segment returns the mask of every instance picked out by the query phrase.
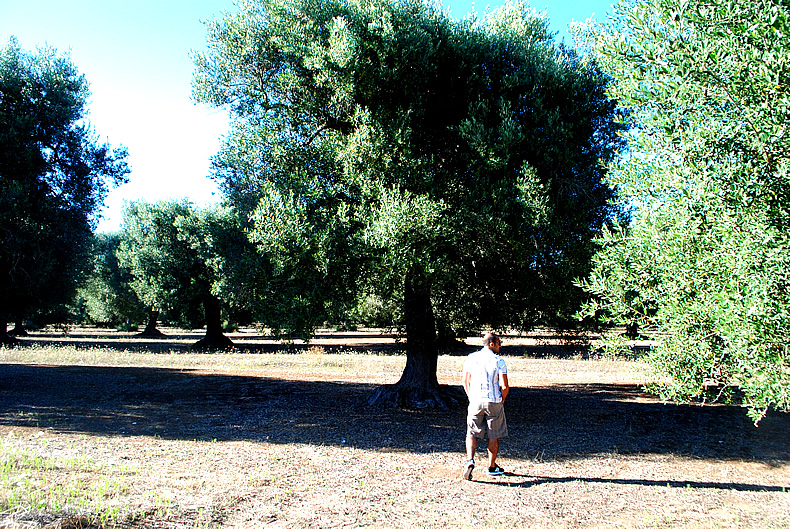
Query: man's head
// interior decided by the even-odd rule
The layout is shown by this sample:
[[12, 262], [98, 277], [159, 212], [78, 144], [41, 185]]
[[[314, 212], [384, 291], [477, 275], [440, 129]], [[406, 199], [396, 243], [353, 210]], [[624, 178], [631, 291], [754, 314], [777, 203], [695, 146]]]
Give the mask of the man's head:
[[498, 353], [501, 346], [501, 342], [500, 337], [496, 334], [492, 332], [489, 332], [484, 335], [483, 340], [483, 345], [496, 353]]

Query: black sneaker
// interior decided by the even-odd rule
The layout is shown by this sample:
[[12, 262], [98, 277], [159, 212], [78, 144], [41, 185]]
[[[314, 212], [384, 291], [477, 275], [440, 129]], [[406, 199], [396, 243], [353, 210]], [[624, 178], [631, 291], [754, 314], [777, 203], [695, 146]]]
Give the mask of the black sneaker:
[[489, 467], [488, 472], [489, 476], [500, 476], [505, 474], [505, 470], [498, 465], [493, 466], [495, 467]]
[[471, 460], [471, 459], [466, 462], [463, 474], [464, 479], [467, 480], [471, 480], [472, 476], [472, 472], [475, 466], [474, 460]]

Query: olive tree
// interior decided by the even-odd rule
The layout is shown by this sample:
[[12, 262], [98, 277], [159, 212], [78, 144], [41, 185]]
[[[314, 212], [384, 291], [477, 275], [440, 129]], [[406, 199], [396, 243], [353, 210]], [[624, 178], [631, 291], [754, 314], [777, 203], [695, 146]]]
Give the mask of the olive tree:
[[188, 244], [179, 239], [177, 223], [181, 217], [192, 215], [192, 205], [185, 201], [162, 201], [154, 204], [143, 201], [127, 203], [122, 213], [121, 240], [117, 253], [119, 264], [131, 277], [129, 285], [146, 308], [148, 315], [146, 326], [140, 336], [152, 338], [162, 337], [163, 333], [156, 327], [159, 317], [164, 310], [174, 314], [188, 312], [189, 299], [186, 295], [191, 278], [190, 274], [193, 268], [193, 257]]
[[[123, 238], [117, 253], [121, 266], [129, 271], [132, 277], [130, 286], [149, 309], [149, 323], [143, 334], [147, 336], [162, 336], [156, 328], [158, 314], [166, 311], [179, 319], [205, 323], [206, 336], [192, 347], [198, 349], [220, 349], [232, 347], [234, 343], [222, 332], [222, 306], [242, 307], [246, 297], [237, 291], [245, 289], [236, 287], [235, 280], [242, 276], [244, 254], [252, 253], [251, 246], [232, 211], [219, 206], [199, 210], [187, 201], [163, 201], [153, 204], [141, 201], [128, 204], [124, 212], [122, 230]], [[233, 303], [223, 303], [221, 296], [228, 296]], [[196, 315], [202, 306], [202, 318]]]
[[584, 294], [571, 281], [589, 271], [593, 237], [613, 214], [611, 188], [603, 183], [604, 166], [618, 150], [616, 107], [604, 92], [609, 79], [590, 61], [554, 44], [545, 17], [521, 4], [509, 4], [485, 18], [458, 22], [423, 1], [249, 0], [239, 2], [239, 11], [209, 24], [208, 51], [196, 56], [194, 99], [230, 109], [234, 124], [214, 162], [214, 173], [268, 268], [268, 324], [307, 331], [354, 306], [359, 295], [376, 294], [402, 303], [408, 363], [398, 384], [378, 389], [371, 400], [415, 407], [445, 406], [449, 395], [436, 382], [437, 328], [447, 334], [480, 326], [529, 328], [539, 322], [556, 324], [571, 318]]
[[[583, 286], [598, 297], [586, 310], [617, 323], [634, 322], [657, 331], [657, 345], [647, 354], [657, 382], [652, 388], [665, 398], [683, 401], [699, 398], [743, 403], [756, 421], [770, 408], [790, 410], [790, 209], [790, 137], [786, 129], [790, 118], [790, 82], [787, 59], [790, 49], [787, 3], [770, 0], [719, 2], [704, 0], [643, 0], [617, 5], [613, 19], [594, 38], [601, 62], [616, 80], [611, 92], [631, 114], [628, 153], [613, 166], [607, 180], [617, 188], [621, 200], [634, 209], [633, 222], [613, 227], [603, 235], [595, 269]], [[608, 346], [622, 345], [622, 340], [612, 339]]]
[[192, 347], [198, 349], [224, 349], [234, 346], [233, 342], [223, 332], [223, 309], [227, 315], [235, 315], [248, 309], [250, 297], [248, 281], [258, 267], [248, 268], [250, 256], [255, 255], [254, 248], [245, 235], [233, 210], [222, 206], [214, 206], [192, 211], [192, 215], [184, 215], [176, 219], [175, 226], [178, 232], [178, 240], [188, 246], [192, 260], [192, 266], [189, 272], [189, 284], [188, 297], [201, 304], [203, 308], [206, 335]]
[[113, 149], [101, 143], [87, 121], [88, 83], [66, 55], [59, 55], [54, 49], [46, 48], [33, 53], [24, 52], [13, 37], [0, 51], [0, 301], [0, 342], [11, 341], [5, 328], [9, 317], [19, 321], [25, 316], [71, 301], [80, 280], [90, 267], [90, 245], [100, 209], [110, 186], [124, 181], [128, 172], [125, 149]]

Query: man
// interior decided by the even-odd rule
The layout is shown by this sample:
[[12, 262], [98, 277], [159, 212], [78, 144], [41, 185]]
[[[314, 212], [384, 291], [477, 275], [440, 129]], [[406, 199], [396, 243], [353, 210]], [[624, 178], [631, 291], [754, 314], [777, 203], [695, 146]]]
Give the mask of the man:
[[467, 457], [463, 475], [465, 480], [471, 480], [472, 472], [475, 466], [474, 457], [479, 439], [488, 438], [488, 474], [492, 476], [504, 475], [505, 471], [496, 464], [500, 438], [507, 436], [507, 427], [504, 410], [504, 402], [509, 392], [509, 388], [506, 363], [499, 355], [501, 340], [496, 334], [489, 332], [483, 338], [483, 349], [469, 355], [464, 365], [463, 378], [463, 385], [469, 400], [466, 443]]

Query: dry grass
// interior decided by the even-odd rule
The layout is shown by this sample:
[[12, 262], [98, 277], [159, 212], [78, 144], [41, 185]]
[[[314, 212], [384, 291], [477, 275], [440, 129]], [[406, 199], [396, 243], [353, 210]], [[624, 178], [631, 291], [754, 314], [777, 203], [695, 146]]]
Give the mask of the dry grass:
[[[0, 527], [78, 526], [187, 528], [198, 527], [396, 527], [761, 528], [790, 527], [790, 417], [772, 413], [755, 429], [740, 408], [665, 405], [638, 390], [643, 374], [636, 363], [611, 360], [551, 357], [506, 356], [514, 389], [507, 408], [511, 436], [502, 443], [501, 463], [509, 473], [497, 479], [485, 476], [482, 451], [472, 483], [461, 480], [464, 410], [442, 412], [369, 409], [365, 399], [377, 384], [396, 382], [406, 359], [380, 348], [391, 344], [370, 334], [344, 335], [339, 345], [330, 336], [289, 352], [190, 354], [177, 341], [149, 350], [128, 337], [127, 347], [93, 338], [33, 337], [34, 346], [0, 350], [0, 509]], [[457, 384], [463, 355], [442, 355], [437, 369], [441, 383]], [[517, 347], [549, 347], [512, 339], [504, 353], [523, 352]]]

